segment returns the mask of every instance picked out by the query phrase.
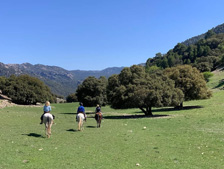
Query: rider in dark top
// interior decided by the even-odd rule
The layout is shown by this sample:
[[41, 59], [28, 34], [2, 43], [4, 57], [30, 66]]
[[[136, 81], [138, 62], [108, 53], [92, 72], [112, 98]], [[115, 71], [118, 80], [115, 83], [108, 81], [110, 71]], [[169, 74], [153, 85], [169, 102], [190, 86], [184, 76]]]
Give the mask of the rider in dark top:
[[[84, 109], [83, 103], [80, 102], [80, 105], [77, 110], [77, 115], [80, 113], [83, 113], [85, 118], [85, 122], [86, 121], [86, 117], [85, 108]], [[77, 116], [76, 117], [77, 120]]]
[[98, 103], [95, 111], [97, 113], [101, 112], [101, 108]]
[[100, 105], [98, 103], [96, 107], [95, 113], [101, 113], [102, 118], [103, 118], [103, 114], [102, 114]]

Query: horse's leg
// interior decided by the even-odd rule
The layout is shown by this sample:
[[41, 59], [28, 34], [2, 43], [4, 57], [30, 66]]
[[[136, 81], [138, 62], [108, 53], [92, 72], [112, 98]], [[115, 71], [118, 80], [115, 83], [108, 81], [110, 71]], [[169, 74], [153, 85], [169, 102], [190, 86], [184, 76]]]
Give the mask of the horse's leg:
[[81, 118], [79, 118], [78, 127], [79, 132], [81, 128]]
[[47, 122], [47, 126], [46, 130], [47, 138], [50, 138], [50, 136], [49, 132], [50, 126], [49, 122]]
[[48, 138], [48, 124], [46, 122], [45, 127], [45, 133]]
[[97, 128], [99, 128], [99, 122], [100, 116], [101, 115], [97, 114]]
[[84, 123], [82, 119], [81, 126], [81, 130], [85, 130], [84, 129], [83, 123]]
[[53, 120], [52, 120], [49, 125], [48, 127], [48, 131], [49, 139], [51, 134], [51, 129], [53, 122]]

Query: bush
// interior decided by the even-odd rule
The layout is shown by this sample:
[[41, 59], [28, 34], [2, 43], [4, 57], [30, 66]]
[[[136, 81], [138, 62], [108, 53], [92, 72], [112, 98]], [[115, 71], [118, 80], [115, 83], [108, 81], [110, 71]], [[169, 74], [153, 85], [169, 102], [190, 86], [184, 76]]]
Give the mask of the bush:
[[203, 72], [203, 75], [207, 83], [208, 81], [209, 83], [209, 78], [213, 76], [214, 74], [210, 72]]

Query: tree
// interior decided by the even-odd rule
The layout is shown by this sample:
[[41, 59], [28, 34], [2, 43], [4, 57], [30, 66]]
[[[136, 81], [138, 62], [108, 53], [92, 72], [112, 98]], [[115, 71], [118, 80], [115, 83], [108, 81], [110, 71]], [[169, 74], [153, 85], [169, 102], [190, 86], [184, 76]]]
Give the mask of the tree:
[[76, 97], [76, 93], [73, 93], [71, 94], [66, 97], [66, 101], [70, 103], [73, 102], [77, 102], [78, 100], [77, 95]]
[[207, 39], [211, 37], [216, 34], [213, 30], [208, 30], [205, 35], [205, 39]]
[[157, 107], [168, 106], [172, 105], [175, 106], [179, 104], [183, 99], [183, 94], [181, 90], [174, 88], [174, 81], [163, 75], [159, 72], [151, 74], [151, 75], [145, 72], [145, 67], [135, 65], [129, 68], [124, 68], [119, 75], [114, 75], [109, 77], [108, 81], [107, 94], [108, 100], [111, 105], [111, 107], [119, 109], [132, 108], [137, 108], [141, 109], [144, 114], [148, 116], [152, 116], [152, 107]]
[[102, 105], [106, 105], [107, 103], [106, 88], [107, 84], [107, 80], [105, 77], [101, 77], [98, 79], [92, 76], [90, 76], [84, 80], [82, 84], [79, 85], [76, 91], [76, 96], [77, 94], [78, 101], [83, 102], [84, 105], [87, 106], [95, 106], [98, 104]]
[[0, 90], [3, 90], [5, 86], [6, 81], [6, 77], [2, 76], [0, 76]]
[[35, 104], [38, 102], [44, 103], [47, 99], [48, 100], [51, 102], [56, 102], [56, 98], [55, 98], [54, 94], [52, 94], [48, 86], [47, 86], [41, 81], [38, 78], [32, 77], [28, 75], [24, 75], [18, 76], [18, 77], [14, 75], [11, 76], [5, 80], [5, 84], [3, 89], [2, 90], [3, 93], [12, 99], [12, 102], [19, 104]]
[[203, 75], [207, 83], [208, 81], [209, 83], [209, 78], [211, 78], [214, 74], [210, 72], [203, 72]]
[[[206, 99], [211, 97], [211, 91], [208, 90], [206, 86], [206, 82], [202, 74], [195, 68], [189, 65], [183, 65], [175, 67], [164, 69], [164, 74], [168, 76], [170, 78], [175, 81], [175, 87], [181, 89], [184, 94], [184, 100], [186, 101], [191, 100]], [[183, 101], [180, 105], [180, 107], [183, 107]]]

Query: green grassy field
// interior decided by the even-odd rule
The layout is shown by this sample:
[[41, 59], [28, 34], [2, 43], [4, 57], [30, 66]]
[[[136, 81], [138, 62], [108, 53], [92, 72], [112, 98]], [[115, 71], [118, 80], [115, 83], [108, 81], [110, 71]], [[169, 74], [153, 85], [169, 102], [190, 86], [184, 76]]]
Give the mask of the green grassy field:
[[105, 117], [102, 123], [102, 128], [96, 128], [96, 123], [93, 116], [94, 107], [90, 108], [86, 108], [88, 114], [88, 118], [83, 132], [77, 131], [77, 124], [75, 121], [75, 113], [78, 103], [52, 104], [52, 113], [56, 116], [55, 123], [52, 127], [52, 136], [49, 140], [45, 136], [44, 126], [39, 124], [39, 119], [42, 113], [42, 107], [27, 107], [17, 106], [0, 109], [1, 122], [0, 125], [0, 169], [19, 169], [25, 168], [30, 169], [34, 168], [41, 169], [61, 168], [68, 169], [130, 169], [134, 168], [155, 169], [222, 169], [224, 165], [224, 101], [224, 90], [213, 92], [213, 98], [206, 100], [192, 101], [184, 103], [185, 109], [180, 111], [167, 108], [153, 109], [153, 114], [157, 116], [150, 118], [142, 118], [142, 114], [138, 109], [116, 110], [106, 107], [101, 108]]

